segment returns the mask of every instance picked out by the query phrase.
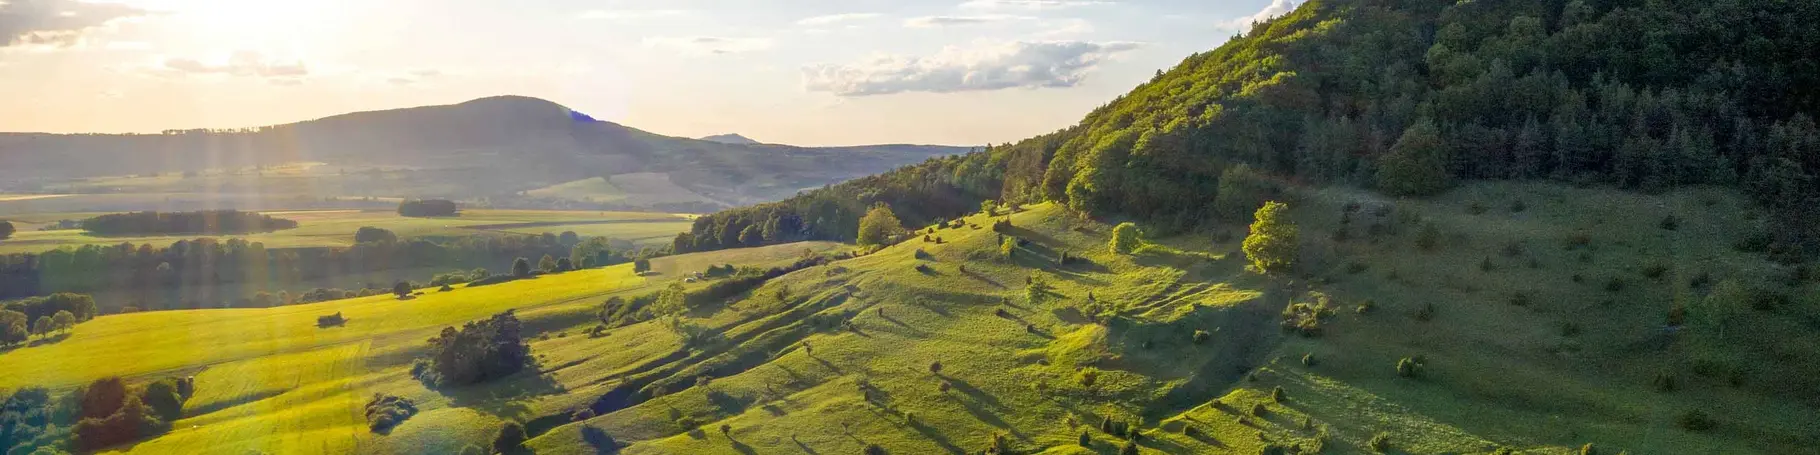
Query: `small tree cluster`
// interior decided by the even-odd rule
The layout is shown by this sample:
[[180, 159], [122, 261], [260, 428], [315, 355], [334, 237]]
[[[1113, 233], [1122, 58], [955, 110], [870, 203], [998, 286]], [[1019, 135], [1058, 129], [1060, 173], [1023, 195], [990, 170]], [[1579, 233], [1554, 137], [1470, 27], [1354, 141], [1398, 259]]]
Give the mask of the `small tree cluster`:
[[413, 401], [409, 399], [391, 395], [375, 393], [373, 397], [365, 406], [365, 415], [371, 432], [384, 433], [389, 431], [417, 413], [418, 409]]
[[430, 384], [438, 386], [472, 384], [502, 377], [518, 372], [534, 361], [521, 335], [521, 325], [513, 311], [508, 310], [486, 320], [468, 322], [461, 328], [445, 327], [437, 337], [430, 339], [430, 356], [419, 360], [413, 369], [413, 375]]

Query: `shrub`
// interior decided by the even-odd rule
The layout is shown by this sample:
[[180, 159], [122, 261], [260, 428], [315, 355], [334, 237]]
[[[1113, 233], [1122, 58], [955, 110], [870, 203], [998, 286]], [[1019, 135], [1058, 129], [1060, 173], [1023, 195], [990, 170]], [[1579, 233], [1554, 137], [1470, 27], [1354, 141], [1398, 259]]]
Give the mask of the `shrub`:
[[1203, 344], [1211, 339], [1211, 334], [1204, 330], [1195, 330], [1192, 336], [1192, 340], [1194, 344]]
[[863, 455], [885, 455], [888, 453], [882, 447], [874, 443], [868, 443], [863, 450]]
[[377, 433], [384, 433], [402, 423], [419, 411], [413, 401], [406, 398], [376, 393], [370, 401], [365, 405], [365, 415], [368, 422], [370, 431]]
[[1607, 292], [1620, 292], [1626, 287], [1627, 283], [1620, 277], [1612, 277], [1605, 283], [1604, 288]]
[[1652, 279], [1659, 279], [1664, 276], [1669, 269], [1668, 266], [1661, 264], [1651, 264], [1643, 267], [1642, 274], [1646, 277]]
[[1437, 309], [1433, 303], [1427, 303], [1417, 311], [1415, 315], [1415, 319], [1422, 322], [1427, 322], [1432, 320]]
[[1363, 301], [1355, 307], [1355, 313], [1363, 315], [1363, 314], [1367, 314], [1375, 310], [1376, 305], [1374, 300], [1368, 299]]
[[1664, 230], [1674, 231], [1677, 230], [1682, 221], [1679, 218], [1673, 215], [1667, 216], [1658, 223], [1658, 227]]
[[1140, 451], [1136, 442], [1128, 441], [1121, 447], [1119, 454], [1122, 455], [1139, 455]]
[[1676, 376], [1672, 373], [1661, 373], [1652, 378], [1652, 385], [1656, 391], [1663, 393], [1674, 392], [1677, 388]]
[[459, 455], [488, 455], [487, 451], [479, 446], [474, 444], [469, 444], [458, 452]]
[[1371, 438], [1368, 445], [1372, 450], [1380, 453], [1387, 452], [1390, 448], [1390, 436], [1386, 433], [1378, 433]]
[[1528, 306], [1532, 301], [1532, 300], [1529, 294], [1525, 292], [1518, 292], [1513, 294], [1509, 301], [1511, 305], [1520, 306]]
[[1519, 199], [1512, 202], [1509, 208], [1510, 212], [1515, 213], [1519, 213], [1523, 212], [1527, 209], [1527, 205], [1524, 201]]
[[1703, 412], [1699, 410], [1689, 410], [1677, 416], [1676, 421], [1677, 426], [1687, 431], [1702, 432], [1710, 430], [1716, 426], [1715, 422]]
[[1562, 323], [1560, 333], [1561, 331], [1562, 336], [1569, 337], [1577, 336], [1582, 330], [1578, 323], [1570, 321]]
[[1396, 369], [1398, 376], [1406, 378], [1418, 378], [1422, 375], [1424, 368], [1423, 364], [1418, 358], [1404, 357], [1397, 362]]
[[938, 361], [934, 361], [929, 366], [929, 371], [933, 374], [939, 375], [942, 371], [944, 367], [942, 363]]
[[1262, 417], [1269, 413], [1268, 407], [1261, 403], [1255, 403], [1250, 409], [1250, 414], [1254, 416]]
[[1439, 247], [1440, 237], [1440, 232], [1433, 222], [1429, 222], [1424, 224], [1422, 228], [1417, 235], [1416, 244], [1422, 251], [1434, 251]]
[[1309, 367], [1315, 366], [1318, 362], [1312, 353], [1307, 353], [1301, 358], [1301, 362], [1304, 366]]
[[1279, 386], [1273, 388], [1271, 394], [1271, 398], [1272, 402], [1280, 403], [1284, 401], [1286, 397], [1285, 392], [1283, 388]]
[[527, 434], [523, 425], [515, 421], [509, 421], [504, 423], [496, 435], [492, 443], [494, 453], [507, 454], [519, 453], [525, 449], [523, 445], [527, 438]]
[[141, 400], [156, 417], [165, 421], [173, 421], [183, 417], [183, 405], [193, 391], [193, 381], [189, 379], [176, 379], [166, 378], [148, 384], [140, 393]]
[[1579, 451], [1579, 455], [1596, 455], [1597, 452], [1593, 444], [1589, 443], [1583, 445]]

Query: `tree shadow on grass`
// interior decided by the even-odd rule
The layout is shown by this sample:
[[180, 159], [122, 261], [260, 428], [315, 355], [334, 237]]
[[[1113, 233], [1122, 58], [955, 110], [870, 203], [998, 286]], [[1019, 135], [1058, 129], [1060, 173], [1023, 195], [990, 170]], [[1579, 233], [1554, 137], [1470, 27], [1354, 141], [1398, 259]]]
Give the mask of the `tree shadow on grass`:
[[531, 408], [525, 404], [533, 398], [564, 393], [563, 388], [550, 376], [526, 372], [509, 376], [498, 380], [469, 385], [437, 388], [437, 392], [449, 398], [452, 406], [466, 407], [504, 418], [519, 419], [530, 417]]
[[968, 453], [964, 449], [952, 443], [953, 442], [937, 430], [920, 422], [914, 420], [907, 423], [910, 427], [951, 454], [963, 454]]

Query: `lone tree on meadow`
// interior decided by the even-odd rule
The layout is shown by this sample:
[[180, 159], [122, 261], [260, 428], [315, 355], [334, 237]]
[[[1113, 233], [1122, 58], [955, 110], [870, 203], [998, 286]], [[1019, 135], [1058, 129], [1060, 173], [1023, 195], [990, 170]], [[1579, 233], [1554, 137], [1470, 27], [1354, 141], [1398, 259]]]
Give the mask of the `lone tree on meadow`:
[[0, 240], [4, 240], [10, 238], [16, 231], [16, 229], [12, 223], [8, 221], [0, 221]]
[[513, 276], [521, 278], [530, 276], [532, 271], [531, 266], [527, 258], [519, 257], [513, 262], [512, 271]]
[[393, 286], [392, 293], [401, 299], [409, 296], [412, 292], [412, 288], [410, 283], [403, 281], [399, 281]]
[[1272, 201], [1267, 203], [1255, 213], [1255, 221], [1250, 227], [1250, 233], [1243, 243], [1243, 250], [1254, 266], [1264, 273], [1275, 274], [1286, 272], [1293, 266], [1298, 240], [1298, 229], [1287, 218], [1288, 205], [1278, 202]]
[[875, 245], [883, 245], [902, 230], [902, 223], [887, 204], [881, 203], [871, 208], [860, 221], [857, 239], [858, 244], [866, 246]]
[[1113, 229], [1109, 246], [1113, 253], [1118, 254], [1129, 254], [1136, 250], [1141, 244], [1141, 238], [1142, 232], [1135, 223], [1126, 222], [1118, 225]]

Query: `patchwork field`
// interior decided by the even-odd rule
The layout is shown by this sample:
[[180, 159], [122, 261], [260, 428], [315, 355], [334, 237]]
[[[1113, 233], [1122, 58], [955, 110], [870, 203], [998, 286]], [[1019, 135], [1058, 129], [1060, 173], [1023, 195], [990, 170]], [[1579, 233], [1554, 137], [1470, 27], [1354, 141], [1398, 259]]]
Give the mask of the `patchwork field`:
[[[398, 216], [394, 210], [306, 210], [265, 212], [278, 217], [299, 221], [299, 228], [267, 233], [231, 236], [264, 243], [270, 248], [344, 246], [352, 244], [354, 232], [365, 225], [392, 230], [402, 237], [439, 236], [461, 236], [487, 232], [534, 234], [574, 231], [583, 236], [605, 236], [647, 245], [667, 243], [679, 232], [688, 230], [691, 221], [685, 216], [660, 213], [534, 210], [465, 210], [459, 218], [415, 218]], [[197, 236], [145, 236], [123, 237], [95, 236], [80, 230], [37, 231], [37, 226], [63, 219], [79, 219], [95, 215], [91, 213], [40, 213], [5, 217], [25, 225], [13, 238], [0, 242], [0, 254], [39, 252], [52, 249], [90, 244], [109, 245], [123, 243], [167, 245], [178, 240], [192, 239]]]

